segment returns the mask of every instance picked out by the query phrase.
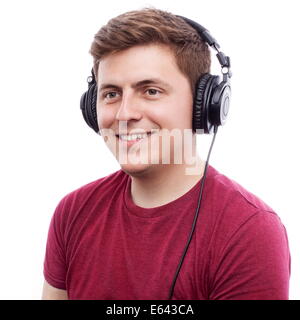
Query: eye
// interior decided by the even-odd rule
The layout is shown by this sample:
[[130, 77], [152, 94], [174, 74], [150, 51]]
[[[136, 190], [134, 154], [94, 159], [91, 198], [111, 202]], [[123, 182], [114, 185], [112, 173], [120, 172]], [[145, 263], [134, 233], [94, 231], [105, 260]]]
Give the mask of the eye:
[[107, 92], [103, 94], [103, 97], [106, 99], [112, 99], [116, 97], [118, 93], [119, 92], [113, 91], [111, 92]]
[[149, 94], [147, 95], [154, 96], [155, 96], [159, 94], [161, 92], [159, 90], [152, 88], [148, 89], [145, 91]]
[[105, 101], [103, 102], [107, 104], [113, 103], [117, 101], [120, 94], [118, 91], [105, 91], [107, 92], [103, 92], [102, 96], [101, 94], [101, 99]]

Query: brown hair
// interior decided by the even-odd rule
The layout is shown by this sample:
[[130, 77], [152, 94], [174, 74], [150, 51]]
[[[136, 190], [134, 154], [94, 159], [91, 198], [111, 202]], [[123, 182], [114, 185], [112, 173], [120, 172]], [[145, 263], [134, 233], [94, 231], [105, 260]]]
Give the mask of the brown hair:
[[168, 45], [174, 54], [178, 66], [181, 71], [188, 79], [190, 83], [193, 95], [194, 95], [197, 81], [202, 74], [210, 71], [210, 65], [211, 61], [209, 47], [200, 37], [196, 31], [181, 18], [171, 13], [157, 9], [151, 8], [127, 12], [112, 19], [95, 34], [90, 50], [94, 60], [94, 71], [97, 79], [99, 63], [101, 59], [110, 54], [138, 45], [157, 43]]

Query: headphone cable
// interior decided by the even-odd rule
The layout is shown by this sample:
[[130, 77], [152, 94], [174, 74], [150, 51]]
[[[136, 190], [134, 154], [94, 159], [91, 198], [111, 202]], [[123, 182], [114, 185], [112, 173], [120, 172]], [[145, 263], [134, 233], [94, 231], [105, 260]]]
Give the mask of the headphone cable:
[[214, 133], [210, 147], [208, 153], [204, 170], [201, 183], [197, 207], [194, 217], [190, 233], [185, 247], [179, 263], [177, 267], [176, 271], [171, 287], [168, 300], [171, 300], [174, 292], [175, 285], [185, 257], [189, 247], [191, 241], [193, 236], [201, 205], [202, 198], [204, 186], [206, 178], [207, 170], [209, 162], [210, 155], [213, 147], [216, 136], [218, 130], [218, 126], [214, 126]]

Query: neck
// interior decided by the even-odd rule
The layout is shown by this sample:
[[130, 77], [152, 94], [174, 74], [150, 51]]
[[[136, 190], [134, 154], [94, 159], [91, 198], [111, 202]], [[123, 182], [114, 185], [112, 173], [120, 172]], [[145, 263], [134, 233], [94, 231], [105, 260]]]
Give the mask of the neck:
[[191, 188], [197, 184], [202, 177], [205, 164], [198, 156], [196, 163], [193, 167], [193, 174], [187, 174], [189, 168], [186, 164], [176, 165], [162, 165], [158, 167], [154, 167], [154, 171], [145, 173], [141, 176], [132, 176], [131, 191], [133, 201], [137, 205], [144, 208], [151, 208], [163, 205], [175, 200], [188, 192]]

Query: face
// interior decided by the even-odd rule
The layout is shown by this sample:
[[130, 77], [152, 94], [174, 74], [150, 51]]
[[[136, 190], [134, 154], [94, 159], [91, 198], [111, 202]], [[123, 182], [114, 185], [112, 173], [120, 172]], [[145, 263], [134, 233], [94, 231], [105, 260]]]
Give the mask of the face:
[[[189, 81], [179, 70], [172, 52], [167, 46], [155, 44], [137, 46], [109, 55], [100, 61], [98, 73], [97, 115], [99, 127], [106, 143], [121, 165], [122, 169], [129, 174], [136, 175], [160, 169], [168, 152], [170, 156], [169, 161], [170, 165], [174, 164], [174, 155], [181, 151], [177, 148], [182, 148], [182, 138], [172, 138], [172, 132], [183, 133], [183, 129], [192, 129], [192, 111], [193, 99]], [[171, 136], [170, 143], [166, 143], [167, 136]], [[138, 135], [129, 135], [134, 133]]]

